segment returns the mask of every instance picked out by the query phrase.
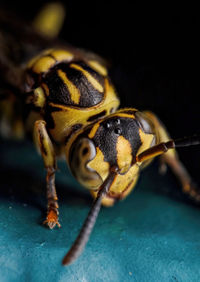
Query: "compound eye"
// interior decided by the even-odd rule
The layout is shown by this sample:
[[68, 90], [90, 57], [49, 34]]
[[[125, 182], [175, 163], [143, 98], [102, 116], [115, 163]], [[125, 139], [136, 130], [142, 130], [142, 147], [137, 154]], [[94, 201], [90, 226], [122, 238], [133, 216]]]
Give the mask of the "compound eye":
[[151, 134], [152, 132], [152, 126], [150, 125], [151, 123], [151, 121], [147, 119], [147, 117], [141, 112], [137, 111], [135, 114], [135, 116], [140, 128], [144, 131], [143, 132]]
[[77, 140], [72, 147], [69, 158], [69, 165], [71, 170], [73, 174], [80, 183], [86, 187], [90, 189], [97, 188], [102, 182], [102, 180], [98, 173], [87, 166], [88, 163], [95, 158], [96, 154], [96, 149], [94, 143], [89, 139], [84, 137]]

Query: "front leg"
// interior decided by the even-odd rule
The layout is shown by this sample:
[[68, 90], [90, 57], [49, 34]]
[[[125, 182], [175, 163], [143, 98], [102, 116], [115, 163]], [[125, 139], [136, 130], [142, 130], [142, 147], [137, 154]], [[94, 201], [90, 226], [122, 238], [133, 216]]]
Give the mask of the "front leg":
[[48, 204], [47, 205], [47, 216], [45, 222], [44, 220], [44, 224], [48, 225], [50, 229], [54, 228], [57, 225], [59, 228], [60, 226], [58, 219], [58, 200], [55, 185], [55, 178], [56, 164], [54, 148], [47, 131], [46, 128], [46, 122], [43, 120], [39, 120], [35, 122], [35, 124], [34, 128], [36, 144], [42, 156], [47, 173], [46, 177], [47, 197]]

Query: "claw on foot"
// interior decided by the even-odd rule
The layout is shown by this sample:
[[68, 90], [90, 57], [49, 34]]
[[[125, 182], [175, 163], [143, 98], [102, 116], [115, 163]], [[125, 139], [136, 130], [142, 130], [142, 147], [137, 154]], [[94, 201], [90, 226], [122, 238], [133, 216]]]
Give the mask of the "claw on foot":
[[58, 220], [58, 215], [56, 211], [52, 210], [50, 210], [47, 215], [46, 220], [42, 223], [46, 225], [51, 229], [53, 229], [56, 225], [60, 228], [61, 226]]

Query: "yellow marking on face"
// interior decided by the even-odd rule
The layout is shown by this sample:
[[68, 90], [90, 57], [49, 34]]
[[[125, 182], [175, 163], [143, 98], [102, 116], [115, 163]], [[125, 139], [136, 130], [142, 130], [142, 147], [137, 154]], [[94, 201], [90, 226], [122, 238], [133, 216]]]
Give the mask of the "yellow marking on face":
[[96, 123], [92, 128], [89, 134], [88, 135], [88, 136], [91, 140], [95, 135], [100, 125], [100, 123]]
[[46, 72], [55, 64], [55, 60], [51, 57], [47, 56], [43, 56], [45, 57], [42, 57], [37, 61], [33, 64], [32, 69], [35, 73], [41, 73]]
[[70, 64], [70, 67], [75, 69], [81, 71], [83, 74], [93, 86], [94, 88], [100, 92], [103, 92], [104, 90], [104, 89], [100, 83], [87, 71], [85, 70], [80, 66], [76, 64]]
[[73, 59], [74, 55], [68, 51], [64, 50], [53, 50], [55, 51], [51, 52], [52, 56], [58, 61], [71, 61]]
[[137, 182], [138, 178], [139, 175], [136, 176], [135, 174], [135, 176], [130, 182], [123, 192], [122, 193], [120, 197], [120, 199], [123, 199], [127, 197], [135, 186]]
[[137, 153], [137, 155], [138, 155], [144, 151], [150, 148], [154, 138], [154, 135], [152, 134], [148, 134], [144, 133], [139, 127], [139, 133], [142, 144], [139, 149]]
[[104, 76], [108, 75], [107, 74], [107, 69], [103, 66], [97, 61], [93, 60], [91, 60], [90, 62], [89, 60], [89, 65], [96, 71], [100, 74]]
[[67, 86], [67, 87], [69, 91], [71, 100], [76, 104], [78, 104], [80, 100], [80, 93], [78, 89], [76, 87], [67, 77], [67, 76], [63, 71], [59, 69], [58, 72], [59, 77], [60, 77]]
[[[125, 190], [126, 192], [127, 187], [131, 186], [131, 188], [133, 188], [136, 180], [137, 180], [138, 175], [139, 171], [139, 167], [135, 165], [134, 165], [127, 171], [128, 172], [122, 175], [120, 174], [117, 175], [112, 184], [109, 191], [110, 191], [110, 195], [118, 195], [118, 196], [124, 192]], [[129, 191], [130, 193], [130, 190]]]
[[[134, 165], [129, 170], [125, 175], [120, 175], [118, 174], [115, 178], [109, 190], [108, 195], [105, 196], [102, 200], [102, 205], [109, 207], [113, 205], [115, 201], [115, 199], [119, 199], [121, 200], [128, 196], [130, 193], [134, 188], [137, 182], [139, 174], [138, 175], [139, 169], [138, 167]], [[94, 198], [96, 198], [98, 191], [90, 191], [90, 192]]]
[[125, 173], [129, 168], [132, 160], [132, 150], [130, 142], [125, 138], [123, 136], [119, 136], [117, 140], [116, 148], [117, 152], [117, 163], [121, 173]]
[[104, 181], [108, 175], [110, 166], [109, 163], [104, 160], [104, 156], [102, 152], [98, 146], [96, 149], [96, 155], [94, 159], [90, 161], [87, 165], [87, 167], [92, 169], [98, 173]]
[[[107, 197], [103, 197], [102, 200], [102, 204], [103, 206], [110, 207], [114, 205], [115, 199]], [[93, 198], [95, 199], [97, 197], [98, 191], [95, 191], [91, 190], [90, 192]]]

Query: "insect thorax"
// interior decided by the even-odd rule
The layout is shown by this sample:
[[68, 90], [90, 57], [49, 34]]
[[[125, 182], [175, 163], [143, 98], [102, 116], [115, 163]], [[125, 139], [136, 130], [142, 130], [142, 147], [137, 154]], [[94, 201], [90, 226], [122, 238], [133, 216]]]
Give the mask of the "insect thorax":
[[47, 123], [49, 131], [56, 142], [62, 142], [67, 138], [75, 131], [113, 112], [115, 112], [119, 104], [119, 100], [107, 74], [107, 70], [97, 61], [88, 61], [83, 58], [64, 50], [48, 50], [31, 61], [28, 65], [27, 73], [26, 86], [28, 92], [34, 93], [34, 97], [32, 101], [37, 107], [41, 107], [41, 111]]

